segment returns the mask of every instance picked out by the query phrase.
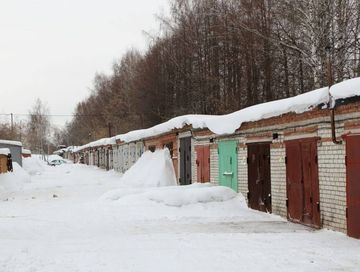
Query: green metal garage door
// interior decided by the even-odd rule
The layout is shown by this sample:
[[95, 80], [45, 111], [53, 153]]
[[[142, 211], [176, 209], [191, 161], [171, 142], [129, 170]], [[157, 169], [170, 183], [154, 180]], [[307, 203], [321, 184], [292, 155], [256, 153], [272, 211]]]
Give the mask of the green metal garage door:
[[222, 141], [218, 143], [219, 163], [219, 173], [220, 185], [229, 187], [230, 188], [237, 192], [238, 191], [237, 168], [237, 141]]

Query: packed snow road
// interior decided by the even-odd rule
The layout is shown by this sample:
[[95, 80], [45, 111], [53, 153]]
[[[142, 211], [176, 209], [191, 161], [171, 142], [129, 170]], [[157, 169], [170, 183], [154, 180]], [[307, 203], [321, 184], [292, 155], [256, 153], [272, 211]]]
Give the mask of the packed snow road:
[[16, 183], [9, 176], [0, 178], [0, 272], [13, 272], [54, 272], [91, 271], [95, 272], [120, 271], [299, 271], [359, 271], [360, 263], [360, 241], [349, 238], [342, 234], [324, 230], [315, 231], [299, 225], [289, 223], [279, 217], [258, 212], [247, 209], [242, 197], [225, 188], [202, 185], [195, 185], [184, 187], [140, 187], [124, 186], [119, 174], [80, 165], [64, 165], [56, 167], [48, 167], [33, 160], [25, 162], [25, 169], [31, 173], [31, 178], [19, 169], [15, 169]]

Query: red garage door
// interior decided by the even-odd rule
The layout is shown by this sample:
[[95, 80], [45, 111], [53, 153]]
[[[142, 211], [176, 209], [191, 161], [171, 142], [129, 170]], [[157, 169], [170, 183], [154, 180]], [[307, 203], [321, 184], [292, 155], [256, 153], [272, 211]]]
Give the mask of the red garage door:
[[210, 146], [197, 146], [196, 149], [197, 158], [196, 162], [197, 166], [197, 182], [203, 183], [208, 182], [210, 182]]
[[348, 235], [355, 238], [360, 238], [360, 135], [352, 135], [346, 137], [346, 145], [347, 183], [347, 223]]
[[286, 167], [287, 181], [287, 195], [288, 217], [290, 220], [315, 227], [320, 227], [320, 211], [319, 188], [317, 156], [317, 138], [307, 139], [295, 140], [286, 142], [286, 159], [287, 163]]

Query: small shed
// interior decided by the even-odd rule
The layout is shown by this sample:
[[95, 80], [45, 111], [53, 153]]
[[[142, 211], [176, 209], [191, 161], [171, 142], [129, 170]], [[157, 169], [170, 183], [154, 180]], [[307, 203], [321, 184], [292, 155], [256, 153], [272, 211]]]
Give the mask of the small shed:
[[0, 148], [0, 174], [7, 173], [8, 171], [8, 154], [10, 154], [10, 150], [7, 148]]
[[21, 167], [22, 165], [22, 143], [17, 141], [4, 140], [0, 140], [0, 148], [7, 148], [10, 150], [13, 162], [17, 162]]

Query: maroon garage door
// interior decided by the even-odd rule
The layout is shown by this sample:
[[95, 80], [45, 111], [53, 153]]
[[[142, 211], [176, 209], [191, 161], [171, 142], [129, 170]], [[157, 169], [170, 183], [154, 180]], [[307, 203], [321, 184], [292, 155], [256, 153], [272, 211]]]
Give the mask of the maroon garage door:
[[347, 221], [348, 235], [355, 238], [360, 238], [360, 135], [352, 135], [346, 137], [346, 149], [347, 189]]
[[286, 142], [286, 155], [287, 195], [288, 218], [292, 221], [315, 227], [320, 227], [320, 211], [319, 188], [317, 156], [317, 138], [294, 140]]
[[253, 209], [259, 210], [265, 212], [271, 212], [271, 195], [270, 162], [270, 143], [256, 143], [254, 144], [248, 144], [247, 148], [248, 152], [248, 197], [249, 207]]

